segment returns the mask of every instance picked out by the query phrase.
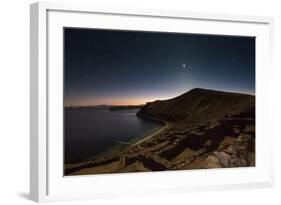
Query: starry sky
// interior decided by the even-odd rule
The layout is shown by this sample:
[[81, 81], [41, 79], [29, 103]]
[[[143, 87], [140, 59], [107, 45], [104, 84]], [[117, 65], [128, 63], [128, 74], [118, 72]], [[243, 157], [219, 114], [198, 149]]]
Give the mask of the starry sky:
[[255, 38], [249, 37], [189, 34], [154, 32], [111, 30], [69, 28], [64, 28], [64, 106], [123, 105], [135, 105], [144, 104], [149, 101], [169, 99], [184, 93], [194, 88], [203, 88], [253, 94], [255, 93]]

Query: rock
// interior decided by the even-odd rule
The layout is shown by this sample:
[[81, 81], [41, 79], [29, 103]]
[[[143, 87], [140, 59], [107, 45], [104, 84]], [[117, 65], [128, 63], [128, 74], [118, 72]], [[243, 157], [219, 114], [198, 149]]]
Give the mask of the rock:
[[235, 156], [235, 157], [231, 159], [230, 164], [231, 167], [241, 167], [245, 166], [244, 161], [242, 161], [239, 157]]
[[249, 151], [247, 161], [249, 162], [249, 166], [255, 166], [255, 154], [250, 152]]
[[238, 142], [250, 142], [252, 138], [251, 135], [247, 134], [240, 134], [237, 139]]
[[230, 167], [231, 156], [227, 154], [224, 152], [219, 152], [215, 151], [214, 154], [219, 160], [223, 167]]
[[232, 155], [237, 153], [236, 147], [234, 145], [230, 145], [228, 146], [224, 149], [224, 153], [225, 152], [228, 154]]
[[234, 125], [233, 127], [233, 131], [238, 134], [240, 133], [240, 129], [238, 125]]
[[220, 164], [220, 162], [218, 158], [212, 155], [211, 155], [207, 157], [207, 161], [210, 162]]
[[204, 145], [204, 147], [208, 147], [211, 146], [212, 142], [211, 140], [207, 140]]
[[223, 141], [221, 142], [219, 147], [218, 150], [222, 150], [229, 146], [233, 144], [237, 141], [237, 139], [233, 137], [225, 136]]
[[211, 155], [207, 157], [206, 161], [207, 167], [205, 168], [220, 168], [222, 167], [218, 158], [212, 155]]
[[253, 125], [247, 125], [243, 131], [243, 132], [248, 133], [254, 133], [255, 131], [255, 126]]
[[238, 155], [240, 155], [238, 156], [242, 159], [247, 159], [248, 155], [248, 151], [246, 150], [240, 150]]

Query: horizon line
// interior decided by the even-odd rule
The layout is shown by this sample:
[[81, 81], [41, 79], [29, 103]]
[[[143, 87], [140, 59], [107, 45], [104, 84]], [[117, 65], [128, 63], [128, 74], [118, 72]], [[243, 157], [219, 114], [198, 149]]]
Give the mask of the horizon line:
[[75, 105], [62, 105], [65, 107], [88, 107], [105, 106], [139, 106], [144, 105], [149, 102], [153, 102], [159, 100], [167, 100], [175, 98], [184, 94], [191, 91], [191, 90], [198, 89], [213, 91], [223, 92], [230, 93], [240, 94], [249, 95], [255, 96], [255, 91], [254, 93], [250, 92], [240, 92], [234, 91], [222, 90], [212, 89], [202, 88], [196, 87], [198, 88], [193, 88], [185, 92], [174, 97], [173, 97], [166, 99], [161, 99], [146, 101], [145, 103], [137, 104], [113, 104], [105, 103], [93, 104], [89, 104], [81, 105], [83, 104]]

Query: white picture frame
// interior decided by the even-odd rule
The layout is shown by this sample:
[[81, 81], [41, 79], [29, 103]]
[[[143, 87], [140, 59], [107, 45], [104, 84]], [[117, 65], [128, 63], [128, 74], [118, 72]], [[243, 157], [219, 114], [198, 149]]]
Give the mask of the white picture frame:
[[[35, 201], [47, 201], [137, 195], [146, 194], [171, 193], [244, 188], [263, 187], [273, 186], [273, 134], [270, 128], [272, 113], [262, 108], [269, 105], [267, 94], [270, 89], [272, 73], [273, 19], [269, 17], [249, 16], [178, 11], [166, 11], [118, 8], [99, 8], [94, 5], [82, 4], [40, 2], [31, 5], [30, 16], [30, 93], [30, 116], [31, 122], [30, 133], [30, 198]], [[63, 93], [60, 85], [62, 81], [62, 37], [61, 33], [64, 26], [83, 27], [95, 27], [115, 29], [171, 31], [197, 33], [256, 36], [257, 41], [256, 52], [256, 111], [257, 141], [256, 168], [238, 168], [165, 172], [101, 175], [70, 177], [63, 177], [62, 166], [62, 126], [61, 118], [60, 109], [57, 105], [61, 103]]]

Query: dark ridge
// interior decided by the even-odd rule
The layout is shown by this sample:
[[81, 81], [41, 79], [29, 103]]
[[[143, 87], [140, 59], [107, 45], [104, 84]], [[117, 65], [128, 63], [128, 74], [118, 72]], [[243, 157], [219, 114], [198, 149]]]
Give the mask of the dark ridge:
[[[190, 92], [198, 93], [202, 92], [200, 93], [214, 93], [224, 95], [238, 95], [255, 96], [253, 95], [243, 93], [239, 93], [226, 91], [222, 91], [210, 89], [200, 88], [194, 88], [189, 91], [183, 94], [181, 95], [183, 95]], [[180, 97], [179, 95], [178, 97]]]
[[255, 106], [255, 97], [251, 95], [218, 91], [196, 88], [177, 97], [171, 99], [159, 101], [150, 102], [141, 108], [137, 114], [139, 117], [146, 116], [151, 117], [165, 121], [172, 122], [187, 120], [195, 120], [199, 121], [206, 120], [206, 118], [213, 119], [221, 119], [225, 114], [233, 115], [248, 111], [249, 108]]

